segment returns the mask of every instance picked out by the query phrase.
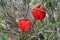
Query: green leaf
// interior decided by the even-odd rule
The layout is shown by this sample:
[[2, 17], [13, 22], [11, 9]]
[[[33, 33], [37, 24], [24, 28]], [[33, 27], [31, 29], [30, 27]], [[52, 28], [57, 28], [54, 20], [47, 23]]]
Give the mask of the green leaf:
[[0, 40], [7, 40], [1, 33], [0, 35]]

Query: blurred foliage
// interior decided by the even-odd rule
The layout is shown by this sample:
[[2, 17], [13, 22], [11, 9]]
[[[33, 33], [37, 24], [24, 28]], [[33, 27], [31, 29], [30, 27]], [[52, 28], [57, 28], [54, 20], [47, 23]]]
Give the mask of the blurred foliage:
[[39, 2], [36, 0], [34, 0], [32, 4], [36, 4], [35, 5]]
[[[60, 26], [60, 21], [58, 21], [58, 19], [56, 20], [55, 21], [53, 20], [54, 23], [48, 23], [49, 20], [47, 20], [48, 18], [46, 17], [46, 20], [43, 20], [42, 22], [36, 24], [36, 21], [35, 21], [35, 24], [33, 25], [33, 28], [34, 30], [33, 31], [30, 31], [28, 32], [26, 34], [21, 32], [19, 33], [19, 37], [16, 36], [16, 40], [23, 40], [24, 39], [23, 36], [25, 36], [26, 40], [31, 39], [35, 37], [39, 38], [40, 35], [39, 34], [42, 34], [44, 38], [44, 40], [54, 40], [54, 38], [56, 34], [55, 34], [57, 31], [55, 30], [55, 28], [57, 29]], [[60, 4], [57, 3], [60, 1], [60, 0], [43, 0], [43, 1], [41, 0], [43, 2], [44, 6], [46, 8], [46, 11], [49, 17], [50, 17], [49, 19], [51, 20], [50, 18], [52, 18], [52, 16], [51, 16], [52, 14], [58, 14], [59, 15], [60, 13], [58, 14], [58, 12], [57, 13], [54, 13], [57, 10], [58, 11], [57, 9], [58, 9], [58, 8]], [[7, 12], [9, 10], [9, 8], [11, 8], [13, 6], [14, 11], [15, 10], [14, 12], [16, 12], [17, 10], [14, 9], [17, 9], [16, 6], [18, 3], [19, 5], [22, 6], [19, 4], [19, 2], [21, 2], [21, 1], [15, 0], [14, 2], [13, 0], [9, 0], [8, 1], [6, 0], [4, 1], [4, 0], [0, 0], [0, 5], [3, 8], [1, 10], [2, 10], [2, 13], [5, 13], [3, 15], [6, 15], [7, 14]], [[24, 2], [23, 3], [27, 3], [27, 4], [32, 3], [32, 5], [36, 5], [38, 3], [38, 0], [34, 0], [31, 2], [31, 0], [23, 0]], [[5, 20], [0, 19], [0, 32], [2, 30], [2, 27], [5, 27], [6, 28], [6, 23]], [[0, 38], [1, 40], [3, 39], [3, 40], [6, 40], [1, 34], [0, 37], [2, 37], [2, 39]], [[47, 23], [44, 23], [44, 21], [47, 21]], [[49, 16], [50, 13], [51, 15]], [[38, 25], [37, 27], [36, 25]], [[13, 27], [12, 25], [11, 27]], [[16, 28], [15, 26], [14, 28]], [[8, 34], [10, 36], [9, 33]], [[21, 10], [18, 8], [18, 9]], [[18, 33], [18, 32], [15, 32]], [[20, 12], [19, 13], [20, 14]], [[55, 26], [57, 26], [55, 27]], [[18, 7], [19, 7], [19, 6]], [[30, 6], [31, 7], [31, 6]], [[56, 8], [57, 8], [57, 9]], [[27, 9], [26, 9], [27, 10]], [[48, 10], [47, 10], [48, 9]], [[52, 12], [52, 13], [51, 13]], [[57, 15], [56, 15], [57, 16]], [[39, 25], [38, 25], [39, 24]], [[60, 40], [60, 39], [59, 40]]]
[[8, 39], [4, 37], [6, 36], [3, 36], [0, 32], [0, 40], [6, 40]]
[[6, 7], [6, 3], [7, 5], [6, 1], [2, 0], [0, 0], [0, 4], [2, 7], [2, 8]]
[[46, 5], [46, 9], [47, 8], [52, 10], [56, 7], [58, 6], [58, 0], [52, 0], [54, 1], [48, 0], [43, 0], [43, 3], [46, 3], [45, 7]]
[[26, 0], [26, 1], [28, 5], [31, 1], [32, 0]]
[[0, 33], [2, 30], [2, 28], [6, 28], [5, 21], [1, 19], [0, 20]]

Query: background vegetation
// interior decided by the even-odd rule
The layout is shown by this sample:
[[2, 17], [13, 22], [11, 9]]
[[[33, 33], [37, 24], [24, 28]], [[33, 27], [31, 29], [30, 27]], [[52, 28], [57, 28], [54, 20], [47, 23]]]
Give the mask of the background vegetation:
[[[1, 38], [0, 39], [3, 40], [60, 40], [59, 37], [60, 39], [60, 0], [0, 0], [0, 34]], [[38, 4], [40, 3], [44, 3], [43, 4], [46, 9], [46, 13], [47, 11], [46, 18], [45, 16], [44, 20], [40, 21], [39, 19], [39, 21], [35, 20], [34, 19], [31, 13], [31, 9], [33, 8]], [[32, 26], [31, 30], [29, 32], [25, 33], [20, 32], [20, 31], [17, 24], [18, 19], [23, 18], [25, 17], [30, 18], [33, 25]]]

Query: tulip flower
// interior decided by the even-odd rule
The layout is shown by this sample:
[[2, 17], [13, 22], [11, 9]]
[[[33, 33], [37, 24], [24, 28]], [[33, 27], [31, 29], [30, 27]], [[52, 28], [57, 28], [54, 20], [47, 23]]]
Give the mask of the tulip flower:
[[36, 20], [41, 20], [45, 18], [46, 14], [45, 8], [44, 8], [42, 4], [41, 4], [36, 7], [32, 9], [32, 14]]
[[28, 30], [31, 28], [31, 24], [30, 19], [21, 19], [19, 20], [18, 21], [18, 25], [20, 30], [24, 32], [30, 31]]

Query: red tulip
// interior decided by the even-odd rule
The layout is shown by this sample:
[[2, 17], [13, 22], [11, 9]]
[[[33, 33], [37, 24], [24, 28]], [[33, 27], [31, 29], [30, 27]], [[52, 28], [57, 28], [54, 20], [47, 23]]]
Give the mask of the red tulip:
[[32, 13], [35, 19], [37, 20], [41, 20], [45, 18], [46, 14], [45, 9], [42, 4], [41, 4], [36, 7], [37, 8], [32, 9]]
[[29, 30], [31, 26], [30, 19], [21, 19], [18, 21], [18, 25], [20, 30], [25, 32]]

